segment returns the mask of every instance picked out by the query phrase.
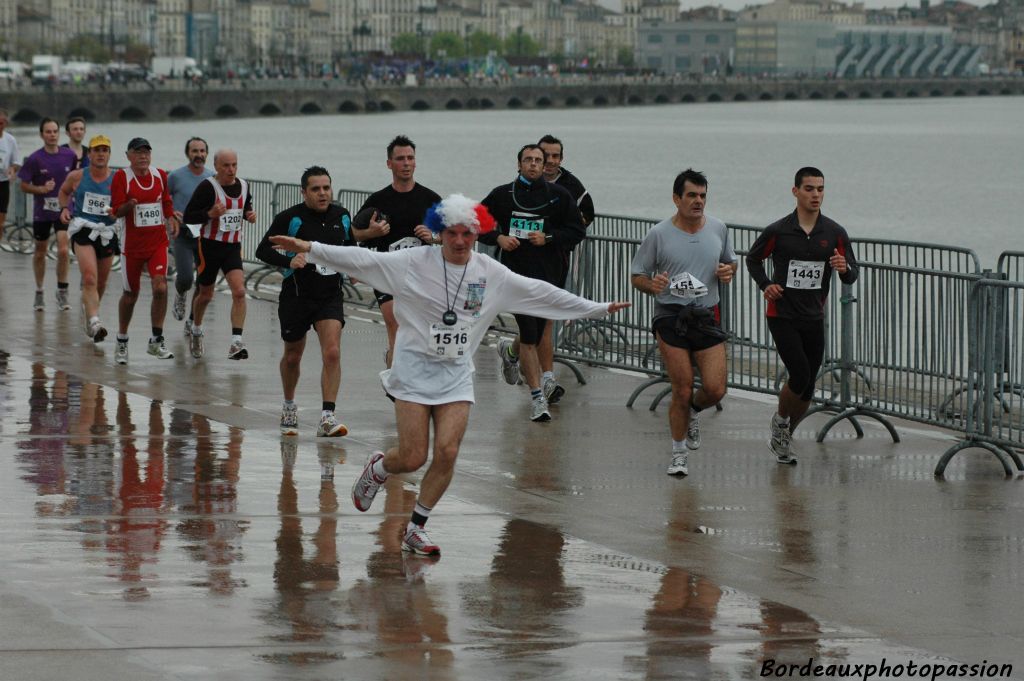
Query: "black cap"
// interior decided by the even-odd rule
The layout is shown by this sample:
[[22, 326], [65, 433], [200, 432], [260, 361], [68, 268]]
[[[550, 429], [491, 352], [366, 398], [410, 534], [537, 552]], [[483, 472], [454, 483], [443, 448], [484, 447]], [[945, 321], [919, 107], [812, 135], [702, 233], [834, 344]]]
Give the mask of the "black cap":
[[151, 145], [146, 139], [139, 137], [134, 138], [128, 143], [127, 148], [128, 151], [135, 150], [146, 149], [153, 150]]

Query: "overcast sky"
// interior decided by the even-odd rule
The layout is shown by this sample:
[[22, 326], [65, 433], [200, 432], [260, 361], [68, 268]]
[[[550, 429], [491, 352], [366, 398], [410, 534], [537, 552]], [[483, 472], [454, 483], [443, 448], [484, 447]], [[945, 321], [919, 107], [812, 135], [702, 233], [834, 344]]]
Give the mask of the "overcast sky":
[[[727, 9], [738, 10], [748, 5], [765, 3], [751, 0], [681, 0], [681, 9], [689, 9], [706, 5], [720, 5]], [[865, 6], [869, 8], [898, 7], [903, 5], [916, 6], [920, 5], [920, 0], [865, 0]], [[604, 6], [617, 11], [621, 11], [621, 0], [597, 0]], [[979, 2], [975, 1], [974, 4], [989, 4], [986, 2]], [[851, 5], [854, 0], [846, 0]]]

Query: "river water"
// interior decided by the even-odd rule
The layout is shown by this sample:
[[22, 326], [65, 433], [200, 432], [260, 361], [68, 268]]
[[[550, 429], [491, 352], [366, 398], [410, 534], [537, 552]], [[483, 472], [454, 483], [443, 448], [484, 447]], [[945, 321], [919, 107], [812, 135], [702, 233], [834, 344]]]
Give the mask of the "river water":
[[[579, 175], [593, 195], [598, 212], [661, 218], [672, 213], [671, 182], [677, 171], [692, 166], [710, 177], [708, 212], [732, 223], [766, 225], [792, 209], [791, 180], [797, 167], [814, 164], [826, 173], [825, 213], [845, 226], [852, 236], [867, 236], [967, 246], [976, 250], [989, 267], [1002, 249], [1024, 250], [1024, 97], [690, 104], [601, 109], [411, 112], [380, 115], [319, 116], [190, 122], [93, 124], [89, 133], [105, 132], [115, 141], [115, 162], [124, 162], [120, 151], [132, 136], [145, 136], [154, 144], [155, 163], [170, 170], [184, 163], [184, 140], [194, 134], [208, 139], [212, 149], [226, 145], [239, 151], [240, 173], [249, 177], [296, 183], [304, 167], [317, 163], [329, 168], [336, 188], [377, 189], [391, 180], [385, 165], [385, 145], [399, 132], [414, 138], [418, 147], [418, 179], [443, 195], [457, 190], [477, 198], [514, 176], [517, 149], [549, 132], [565, 141], [566, 166]], [[13, 130], [25, 149], [35, 149], [39, 142], [32, 129]]]

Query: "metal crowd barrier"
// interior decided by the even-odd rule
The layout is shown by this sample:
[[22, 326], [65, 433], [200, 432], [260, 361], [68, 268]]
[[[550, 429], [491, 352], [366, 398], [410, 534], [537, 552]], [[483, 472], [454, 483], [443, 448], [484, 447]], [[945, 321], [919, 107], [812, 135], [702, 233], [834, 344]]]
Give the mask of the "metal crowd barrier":
[[971, 389], [966, 392], [967, 416], [963, 438], [944, 453], [936, 467], [935, 474], [941, 476], [952, 457], [961, 450], [979, 447], [990, 452], [999, 460], [1007, 476], [1024, 470], [1018, 450], [1024, 448], [1024, 337], [1024, 282], [983, 278], [972, 285], [969, 295], [969, 304], [976, 323], [972, 331], [976, 349], [970, 356], [969, 370]]
[[1010, 281], [1020, 282], [1024, 281], [1024, 251], [1006, 251], [1000, 254], [997, 264], [997, 272], [1006, 275], [1006, 278]]

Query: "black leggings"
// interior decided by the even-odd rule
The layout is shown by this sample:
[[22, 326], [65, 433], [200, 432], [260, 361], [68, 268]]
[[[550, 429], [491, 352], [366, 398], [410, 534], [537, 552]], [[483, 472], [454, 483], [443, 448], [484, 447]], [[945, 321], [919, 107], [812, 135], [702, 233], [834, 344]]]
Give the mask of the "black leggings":
[[825, 345], [824, 320], [797, 320], [769, 317], [767, 321], [779, 355], [789, 374], [788, 387], [804, 401], [810, 401], [814, 392], [817, 375], [823, 360]]

